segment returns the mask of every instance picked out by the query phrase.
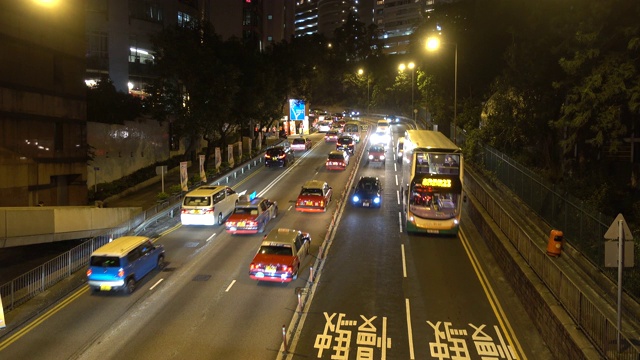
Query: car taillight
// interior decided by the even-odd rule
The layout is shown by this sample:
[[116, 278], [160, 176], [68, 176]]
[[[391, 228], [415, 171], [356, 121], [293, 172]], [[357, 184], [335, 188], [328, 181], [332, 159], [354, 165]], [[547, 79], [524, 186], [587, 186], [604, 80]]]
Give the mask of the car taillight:
[[124, 269], [120, 268], [122, 269], [119, 269], [118, 273], [118, 277], [124, 277], [124, 273], [125, 275]]
[[91, 276], [92, 272], [91, 268], [90, 270], [89, 268], [86, 273], [87, 276]]
[[256, 267], [257, 266], [253, 263], [251, 263], [250, 266], [250, 270], [254, 270]]
[[280, 159], [284, 159], [286, 155], [285, 154], [281, 154], [279, 157]]
[[320, 206], [324, 207], [324, 200], [323, 200], [319, 202], [319, 206]]
[[282, 265], [282, 271], [288, 271], [288, 269], [287, 265]]
[[256, 226], [258, 225], [257, 221], [249, 221], [246, 223], [250, 226]]
[[266, 154], [265, 153], [265, 158], [268, 159], [272, 158], [271, 157], [270, 155]]

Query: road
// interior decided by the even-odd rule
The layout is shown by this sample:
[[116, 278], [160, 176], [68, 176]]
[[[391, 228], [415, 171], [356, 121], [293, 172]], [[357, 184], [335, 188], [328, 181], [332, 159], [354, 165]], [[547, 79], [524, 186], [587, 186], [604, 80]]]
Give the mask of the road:
[[[148, 275], [133, 295], [91, 293], [83, 287], [16, 333], [0, 342], [0, 359], [61, 359], [129, 358], [142, 359], [274, 359], [279, 357], [341, 359], [448, 359], [455, 355], [462, 359], [479, 359], [501, 349], [506, 352], [494, 354], [496, 359], [551, 359], [542, 340], [529, 324], [521, 305], [510, 292], [506, 282], [473, 226], [463, 218], [460, 236], [452, 238], [408, 236], [401, 230], [395, 162], [387, 161], [385, 168], [364, 167], [364, 160], [353, 161], [345, 172], [329, 172], [324, 169], [325, 156], [334, 145], [323, 143], [321, 134], [315, 134], [313, 149], [298, 156], [294, 165], [284, 169], [260, 168], [233, 186], [238, 191], [255, 191], [279, 203], [279, 216], [269, 224], [268, 230], [281, 227], [299, 229], [312, 233], [311, 254], [318, 255], [325, 237], [330, 244], [322, 248], [326, 258], [318, 263], [312, 255], [305, 260], [304, 270], [297, 280], [288, 284], [256, 282], [248, 278], [248, 266], [260, 243], [262, 235], [230, 236], [220, 227], [176, 227], [158, 239], [166, 248], [168, 268]], [[342, 213], [339, 199], [350, 192], [350, 179], [373, 174], [380, 176], [386, 189], [382, 209], [356, 209], [346, 204]], [[292, 207], [302, 184], [311, 178], [327, 181], [335, 190], [330, 212], [317, 214], [298, 214]], [[301, 288], [310, 291], [313, 298], [301, 312], [297, 296]], [[287, 339], [287, 353], [283, 352], [283, 327], [290, 328], [297, 324], [296, 332]]]

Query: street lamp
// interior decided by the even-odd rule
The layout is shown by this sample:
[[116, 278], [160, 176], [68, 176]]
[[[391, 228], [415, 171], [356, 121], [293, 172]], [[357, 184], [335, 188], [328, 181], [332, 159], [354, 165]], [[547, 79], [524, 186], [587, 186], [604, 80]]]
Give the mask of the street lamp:
[[[454, 117], [453, 122], [454, 126], [453, 135], [453, 140], [456, 144], [457, 126], [457, 80], [458, 58], [458, 43], [447, 43], [455, 46], [454, 65]], [[431, 37], [427, 39], [426, 47], [428, 51], [434, 51], [438, 49], [440, 45], [440, 40], [435, 37]]]
[[[370, 79], [367, 73], [367, 114], [369, 114], [369, 108], [370, 98], [369, 93], [370, 83]], [[358, 71], [358, 75], [361, 76], [364, 74], [364, 71], [361, 67]]]
[[414, 123], [416, 119], [416, 111], [414, 111], [414, 73], [413, 69], [415, 68], [415, 64], [412, 62], [410, 62], [405, 66], [404, 62], [399, 65], [399, 69], [401, 72], [403, 71], [407, 68], [411, 70], [411, 111], [413, 112], [414, 116]]

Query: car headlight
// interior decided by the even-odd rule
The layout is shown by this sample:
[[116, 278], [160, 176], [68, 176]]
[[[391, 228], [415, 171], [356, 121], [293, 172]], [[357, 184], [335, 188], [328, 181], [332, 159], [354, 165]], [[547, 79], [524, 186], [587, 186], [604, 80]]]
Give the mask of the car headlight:
[[374, 157], [373, 155], [369, 155], [368, 157], [371, 161]]
[[380, 203], [380, 199], [379, 197], [375, 197], [374, 199], [374, 203], [378, 204]]
[[385, 159], [385, 156], [384, 155], [380, 155], [380, 159], [383, 160]]
[[359, 197], [356, 195], [354, 195], [352, 199], [353, 199], [353, 202], [359, 202]]

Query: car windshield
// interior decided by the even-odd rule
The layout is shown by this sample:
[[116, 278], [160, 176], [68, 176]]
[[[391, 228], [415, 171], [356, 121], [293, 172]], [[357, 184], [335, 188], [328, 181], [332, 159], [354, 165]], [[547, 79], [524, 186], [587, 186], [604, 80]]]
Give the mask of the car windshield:
[[303, 138], [297, 138], [293, 140], [293, 144], [305, 144], [306, 140]]
[[209, 197], [208, 197], [186, 196], [184, 200], [183, 204], [187, 206], [209, 206], [210, 204], [210, 197]]
[[281, 149], [270, 149], [266, 151], [267, 154], [271, 156], [278, 156], [284, 151]]
[[308, 195], [317, 196], [321, 196], [323, 195], [321, 189], [312, 189], [306, 188], [301, 191], [301, 195], [310, 196]]
[[353, 142], [351, 138], [340, 138], [339, 141], [340, 144], [349, 145], [353, 143], [351, 142]]
[[277, 246], [271, 245], [267, 246], [264, 245], [260, 247], [259, 254], [270, 255], [279, 255], [292, 256], [293, 252], [291, 247], [279, 246]]
[[373, 146], [368, 150], [371, 152], [384, 152], [384, 148], [380, 146]]
[[331, 160], [337, 160], [341, 161], [344, 160], [344, 156], [340, 154], [329, 154], [328, 159]]
[[362, 181], [358, 184], [358, 188], [359, 190], [370, 191], [376, 191], [377, 189], [377, 187], [373, 181]]
[[120, 260], [118, 257], [110, 256], [92, 256], [90, 260], [90, 264], [91, 266], [102, 267], [120, 267]]
[[257, 215], [258, 215], [258, 208], [256, 207], [238, 207], [235, 209], [235, 213], [238, 214]]

